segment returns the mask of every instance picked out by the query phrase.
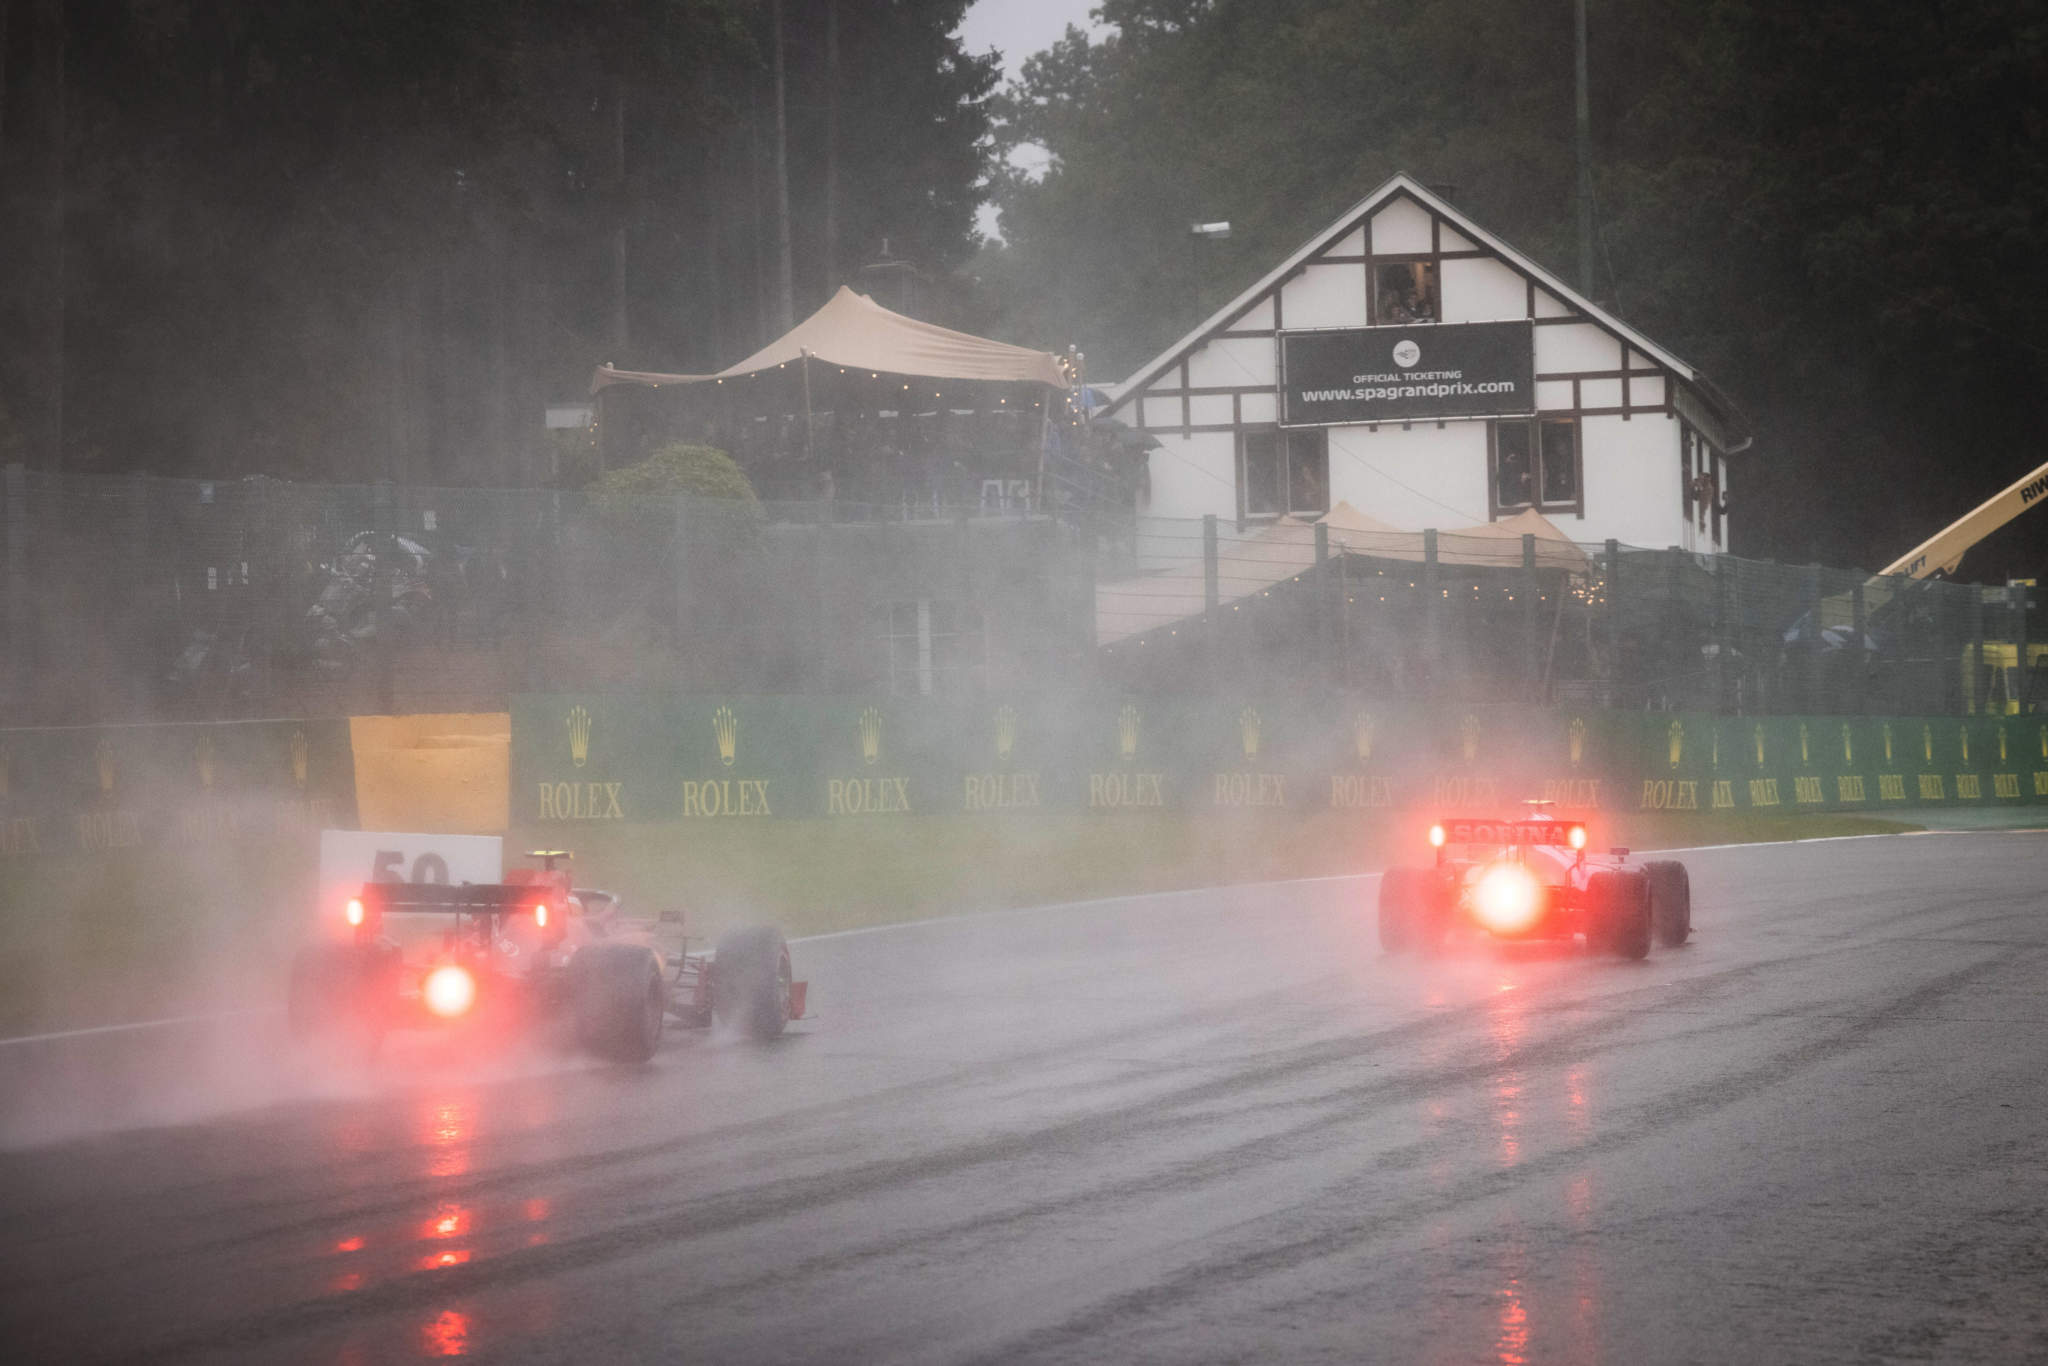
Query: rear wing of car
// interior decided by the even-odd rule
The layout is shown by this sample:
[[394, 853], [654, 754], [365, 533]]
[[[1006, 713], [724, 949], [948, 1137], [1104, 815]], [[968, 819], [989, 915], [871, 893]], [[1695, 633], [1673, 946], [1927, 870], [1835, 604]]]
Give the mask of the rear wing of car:
[[487, 918], [529, 916], [544, 933], [560, 934], [566, 909], [560, 896], [547, 886], [506, 884], [366, 882], [347, 907], [346, 918], [357, 930], [372, 933], [384, 915], [395, 913], [438, 913]]

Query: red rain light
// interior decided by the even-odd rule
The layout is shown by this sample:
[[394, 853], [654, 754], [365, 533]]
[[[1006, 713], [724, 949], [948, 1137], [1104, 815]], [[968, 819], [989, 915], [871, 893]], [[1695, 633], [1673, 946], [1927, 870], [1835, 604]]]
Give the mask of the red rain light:
[[348, 924], [354, 928], [363, 925], [365, 913], [362, 901], [358, 898], [350, 898], [346, 904], [345, 909], [345, 917]]
[[455, 964], [444, 964], [430, 971], [423, 982], [422, 997], [428, 1009], [443, 1018], [452, 1018], [463, 1014], [473, 1005], [476, 995], [476, 979], [465, 969]]

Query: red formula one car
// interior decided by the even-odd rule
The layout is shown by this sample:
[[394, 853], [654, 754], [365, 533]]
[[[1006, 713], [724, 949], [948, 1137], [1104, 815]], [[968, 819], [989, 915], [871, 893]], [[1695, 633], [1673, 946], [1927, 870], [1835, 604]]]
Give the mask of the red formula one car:
[[449, 1025], [466, 1021], [514, 1027], [549, 1019], [567, 1020], [579, 1045], [600, 1056], [620, 1061], [644, 1061], [653, 1055], [669, 1017], [696, 1027], [724, 1021], [758, 1038], [771, 1038], [804, 1013], [808, 984], [793, 979], [789, 952], [780, 931], [764, 927], [729, 933], [710, 954], [660, 951], [655, 923], [626, 920], [610, 893], [573, 888], [559, 851], [536, 851], [542, 867], [511, 870], [500, 884], [367, 881], [344, 904], [347, 940], [309, 945], [294, 960], [289, 999], [289, 1024], [300, 1038], [340, 1029], [375, 1045], [389, 1029]]
[[1584, 938], [1588, 946], [1634, 960], [1647, 956], [1653, 939], [1664, 948], [1684, 945], [1691, 932], [1689, 873], [1676, 860], [1629, 864], [1625, 848], [1601, 855], [1587, 853], [1588, 833], [1584, 823], [1538, 813], [1522, 820], [1444, 819], [1431, 826], [1428, 839], [1435, 848], [1434, 867], [1393, 867], [1382, 876], [1377, 919], [1382, 947], [1389, 952], [1436, 950], [1461, 931], [1507, 940]]

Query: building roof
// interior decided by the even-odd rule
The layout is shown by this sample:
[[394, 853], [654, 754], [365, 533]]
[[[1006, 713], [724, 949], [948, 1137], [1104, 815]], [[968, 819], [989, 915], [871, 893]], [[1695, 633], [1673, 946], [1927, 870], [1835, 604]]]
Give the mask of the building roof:
[[1743, 433], [1731, 448], [1738, 450], [1748, 444], [1745, 424], [1704, 373], [1593, 302], [1526, 255], [1504, 242], [1426, 186], [1403, 173], [1390, 178], [1246, 289], [1116, 387], [1111, 411], [1148, 387], [1156, 378], [1285, 282], [1298, 269], [1334, 245], [1393, 200], [1405, 194], [1593, 322], [1621, 338], [1693, 388], [1731, 432]]
[[657, 387], [743, 377], [809, 359], [857, 370], [942, 379], [1034, 383], [1065, 389], [1067, 381], [1055, 355], [955, 331], [898, 314], [843, 286], [821, 308], [761, 350], [725, 370], [706, 375], [622, 371], [608, 364], [597, 368], [590, 382], [593, 393], [616, 383]]

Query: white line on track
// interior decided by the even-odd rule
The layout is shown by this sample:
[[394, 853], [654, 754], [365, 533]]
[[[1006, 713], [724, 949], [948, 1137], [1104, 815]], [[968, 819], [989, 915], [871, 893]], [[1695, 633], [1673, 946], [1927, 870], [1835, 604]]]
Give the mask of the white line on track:
[[37, 1034], [0, 1038], [0, 1047], [168, 1027], [179, 1025], [282, 1013], [280, 1008], [257, 1008], [221, 1012], [199, 1013], [159, 1019], [91, 1027]]
[[[1254, 890], [1339, 881], [1369, 881], [1382, 875], [1372, 872], [1128, 894], [979, 912], [957, 916], [939, 916], [794, 937], [788, 943], [809, 943], [898, 931], [937, 924], [996, 919], [1122, 904], [1135, 901], [1242, 890]], [[197, 1014], [55, 1032], [0, 1038], [0, 1049], [10, 1046], [280, 1013], [275, 1007]], [[2047, 829], [2013, 829], [2005, 830], [1923, 830], [1635, 850], [1634, 855], [1698, 852], [1946, 834], [2043, 834]]]

